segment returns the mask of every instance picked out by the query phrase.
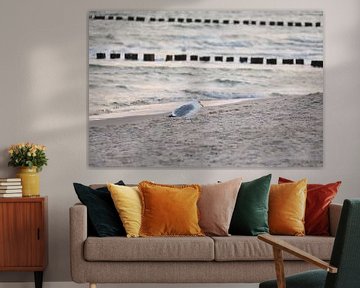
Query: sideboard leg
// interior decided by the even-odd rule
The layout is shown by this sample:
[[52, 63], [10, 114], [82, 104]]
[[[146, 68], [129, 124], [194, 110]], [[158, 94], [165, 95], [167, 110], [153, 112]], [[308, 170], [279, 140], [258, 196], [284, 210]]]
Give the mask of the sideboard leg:
[[89, 283], [89, 288], [96, 288], [96, 284], [94, 283]]
[[34, 272], [35, 284], [35, 288], [42, 288], [43, 280], [43, 271], [36, 271]]

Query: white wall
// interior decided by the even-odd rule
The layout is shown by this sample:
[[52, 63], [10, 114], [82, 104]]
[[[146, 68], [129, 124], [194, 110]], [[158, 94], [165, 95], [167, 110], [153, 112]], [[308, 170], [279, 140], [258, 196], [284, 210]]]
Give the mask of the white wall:
[[[229, 179], [242, 174], [248, 180], [272, 171], [275, 181], [279, 175], [293, 178], [308, 177], [310, 181], [323, 183], [340, 179], [344, 182], [336, 201], [341, 201], [347, 197], [360, 197], [360, 115], [359, 111], [360, 103], [360, 2], [356, 0], [338, 1], [316, 0], [291, 1], [285, 0], [221, 0], [184, 0], [180, 1], [158, 0], [149, 1], [129, 0], [60, 0], [33, 0], [29, 1], [13, 0], [0, 0], [0, 177], [13, 176], [16, 170], [7, 166], [8, 157], [5, 149], [11, 144], [23, 141], [34, 141], [48, 146], [49, 165], [41, 174], [41, 194], [49, 196], [49, 265], [45, 275], [45, 281], [69, 281], [68, 208], [77, 201], [71, 182], [96, 183], [122, 179], [131, 184], [143, 179], [174, 183], [197, 182], [203, 183]], [[94, 9], [141, 9], [322, 9], [325, 14], [325, 84], [324, 119], [324, 167], [319, 169], [216, 170], [142, 169], [90, 169], [87, 164], [87, 11]], [[0, 281], [32, 281], [32, 275], [28, 273], [0, 273]]]

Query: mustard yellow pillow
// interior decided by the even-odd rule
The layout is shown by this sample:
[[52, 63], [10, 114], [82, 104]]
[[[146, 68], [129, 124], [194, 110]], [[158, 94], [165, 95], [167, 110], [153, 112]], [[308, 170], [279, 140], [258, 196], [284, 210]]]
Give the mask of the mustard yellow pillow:
[[111, 194], [113, 201], [124, 227], [126, 231], [127, 237], [139, 237], [139, 232], [141, 225], [141, 213], [142, 209], [141, 198], [140, 193], [138, 188], [136, 187], [121, 186], [112, 184], [108, 184], [107, 187]]
[[142, 181], [138, 186], [141, 193], [143, 210], [142, 211], [142, 222], [140, 232], [140, 236], [187, 236], [191, 235], [200, 236], [204, 236], [198, 223], [199, 221], [197, 204], [200, 194], [200, 185], [191, 185], [177, 186], [156, 184], [148, 181]]
[[307, 190], [307, 179], [303, 179], [297, 182], [282, 184], [275, 184], [271, 185], [269, 197], [269, 228], [271, 234], [294, 235], [299, 236], [303, 236], [305, 233], [304, 221], [306, 204]]

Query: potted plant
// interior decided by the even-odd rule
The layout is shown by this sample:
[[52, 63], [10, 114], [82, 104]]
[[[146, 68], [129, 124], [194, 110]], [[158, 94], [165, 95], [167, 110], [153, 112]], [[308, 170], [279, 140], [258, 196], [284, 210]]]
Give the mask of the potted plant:
[[24, 197], [39, 196], [40, 192], [39, 185], [39, 176], [38, 172], [42, 171], [42, 167], [47, 165], [48, 158], [47, 158], [45, 153], [46, 147], [43, 145], [39, 145], [27, 142], [29, 143], [22, 143], [9, 146], [8, 152], [10, 156], [10, 161], [8, 162], [8, 166], [19, 167], [17, 177], [21, 178], [22, 186], [22, 193]]

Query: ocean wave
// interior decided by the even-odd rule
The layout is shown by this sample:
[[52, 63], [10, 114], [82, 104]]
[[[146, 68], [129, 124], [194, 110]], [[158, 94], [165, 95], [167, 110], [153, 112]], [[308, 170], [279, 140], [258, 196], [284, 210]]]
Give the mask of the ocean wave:
[[89, 69], [96, 69], [109, 68], [114, 67], [110, 64], [112, 63], [106, 64], [97, 64], [89, 63]]
[[233, 99], [231, 100], [238, 99], [248, 99], [264, 97], [262, 95], [250, 94], [243, 94], [235, 92], [226, 92], [214, 91], [210, 91], [194, 90], [186, 89], [182, 91], [187, 95], [191, 96], [191, 99], [197, 100], [222, 99], [220, 100]]
[[107, 106], [102, 108], [99, 108], [93, 111], [90, 111], [89, 115], [101, 115], [115, 113], [119, 111], [122, 111], [123, 108], [128, 109], [128, 107], [132, 107], [132, 109], [134, 109], [141, 106], [154, 104], [154, 101], [148, 100], [136, 100], [134, 101], [123, 102], [117, 101], [113, 101], [107, 104]]
[[220, 78], [222, 79], [217, 79], [212, 82], [223, 84], [229, 85], [231, 86], [241, 84], [247, 84], [250, 82], [247, 82], [240, 80], [224, 79]]
[[99, 115], [114, 113], [112, 112], [114, 111], [108, 108], [103, 108], [105, 109], [98, 109], [94, 111], [91, 111], [89, 112], [90, 116]]
[[[214, 101], [231, 101], [266, 97], [275, 91], [286, 94], [306, 93], [321, 90], [323, 86], [323, 78], [322, 69], [314, 69], [310, 67], [310, 60], [323, 59], [323, 42], [322, 29], [314, 28], [276, 27], [253, 25], [221, 25], [200, 23], [195, 25], [186, 23], [151, 23], [147, 21], [140, 23], [128, 21], [89, 21], [89, 100], [91, 113], [104, 114], [134, 109], [171, 102], [181, 103], [194, 100]], [[160, 18], [174, 17], [208, 19], [266, 20], [299, 21], [322, 21], [322, 11], [266, 11], [259, 10], [239, 11], [143, 11], [95, 12], [99, 14], [127, 17], [131, 15]], [[239, 63], [239, 56], [246, 57], [278, 58], [278, 64], [285, 58], [304, 58], [307, 65], [252, 65], [248, 63]], [[188, 54], [188, 61], [165, 61], [167, 55], [177, 54]], [[189, 55], [212, 56], [210, 63], [189, 60]], [[124, 53], [139, 53], [139, 61], [124, 61]], [[225, 58], [220, 62], [215, 62], [213, 56], [235, 56], [234, 63], [227, 63]], [[144, 53], [155, 53], [156, 62], [143, 62], [142, 58]], [[109, 54], [115, 51], [122, 54], [120, 59], [110, 60]], [[96, 53], [106, 53], [106, 60], [96, 60]]]
[[291, 36], [285, 39], [288, 43], [307, 44], [308, 45], [321, 44], [322, 46], [322, 42], [321, 39], [308, 37], [291, 37]]
[[146, 105], [147, 104], [152, 103], [152, 101], [150, 100], [139, 99], [139, 100], [132, 101], [130, 104], [130, 106]]
[[117, 85], [114, 87], [125, 90], [129, 90], [129, 87], [126, 85], [118, 84], [120, 85]]
[[242, 94], [233, 92], [231, 93], [222, 92], [212, 91], [203, 91], [202, 94], [203, 95], [208, 98], [213, 99], [245, 99], [260, 98], [260, 95], [250, 94]]
[[321, 91], [315, 91], [311, 93], [299, 93], [295, 94], [287, 93], [281, 93], [275, 92], [277, 93], [272, 93], [271, 92], [270, 97], [275, 97], [292, 96], [301, 96], [305, 95], [306, 96], [319, 95], [323, 95], [323, 92]]
[[113, 34], [109, 33], [107, 34], [106, 34], [105, 38], [108, 39], [112, 40], [116, 38], [115, 37]]
[[176, 76], [181, 76], [190, 77], [197, 76], [197, 75], [191, 72], [180, 72], [176, 73]]

